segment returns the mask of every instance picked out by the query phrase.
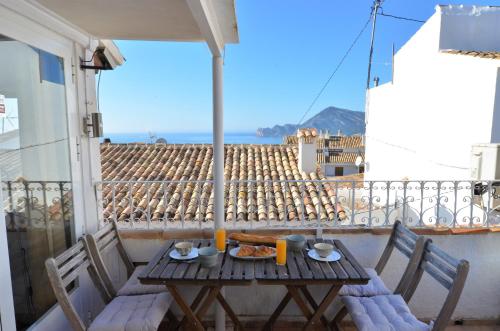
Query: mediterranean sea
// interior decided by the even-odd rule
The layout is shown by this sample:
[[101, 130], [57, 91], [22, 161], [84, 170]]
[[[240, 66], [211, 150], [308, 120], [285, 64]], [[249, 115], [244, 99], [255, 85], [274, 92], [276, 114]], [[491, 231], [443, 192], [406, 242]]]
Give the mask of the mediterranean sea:
[[[212, 133], [152, 133], [108, 133], [110, 134], [105, 134], [101, 141], [105, 138], [110, 138], [112, 143], [152, 143], [161, 138], [165, 139], [170, 144], [211, 144], [213, 138]], [[225, 144], [282, 144], [282, 137], [259, 137], [254, 134], [256, 133], [224, 133], [224, 140]]]

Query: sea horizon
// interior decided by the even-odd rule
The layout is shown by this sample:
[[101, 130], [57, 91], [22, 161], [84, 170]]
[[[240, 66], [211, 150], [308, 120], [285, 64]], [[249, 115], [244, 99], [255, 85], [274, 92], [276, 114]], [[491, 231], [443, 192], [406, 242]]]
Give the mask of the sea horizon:
[[[135, 133], [105, 133], [103, 138], [101, 138], [101, 143], [106, 138], [110, 139], [112, 143], [153, 143], [162, 138], [166, 140], [168, 144], [211, 144], [213, 141], [213, 134], [210, 132], [183, 132], [179, 133], [165, 132], [156, 132], [152, 133], [146, 132], [139, 132]], [[284, 139], [281, 137], [260, 137], [255, 134], [255, 132], [226, 132], [224, 135], [224, 140], [225, 144], [281, 144]]]

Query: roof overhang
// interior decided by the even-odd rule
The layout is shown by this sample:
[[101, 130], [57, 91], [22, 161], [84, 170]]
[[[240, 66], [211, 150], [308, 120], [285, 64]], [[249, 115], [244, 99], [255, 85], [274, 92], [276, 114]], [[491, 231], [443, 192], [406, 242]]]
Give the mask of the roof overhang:
[[88, 0], [84, 1], [76, 0], [27, 0], [41, 6], [61, 17], [78, 28], [99, 39], [145, 40], [194, 42], [207, 42], [210, 49], [214, 55], [220, 55], [225, 44], [235, 43], [239, 42], [234, 0], [136, 0]]
[[443, 49], [439, 52], [458, 55], [463, 55], [481, 58], [488, 59], [493, 59], [500, 60], [500, 52], [496, 51], [484, 51], [466, 50], [444, 49]]

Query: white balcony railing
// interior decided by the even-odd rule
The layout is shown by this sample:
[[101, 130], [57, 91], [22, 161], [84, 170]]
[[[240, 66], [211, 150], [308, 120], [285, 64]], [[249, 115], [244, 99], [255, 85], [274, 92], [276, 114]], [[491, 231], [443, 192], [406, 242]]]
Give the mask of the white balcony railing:
[[[305, 228], [352, 227], [388, 227], [398, 218], [411, 227], [488, 227], [500, 225], [500, 181], [351, 181], [329, 180], [240, 180], [225, 182], [225, 221], [228, 228], [274, 228], [301, 227]], [[103, 221], [116, 220], [120, 226], [134, 228], [213, 228], [214, 212], [212, 191], [213, 181], [104, 181], [96, 184], [96, 193], [102, 204]]]

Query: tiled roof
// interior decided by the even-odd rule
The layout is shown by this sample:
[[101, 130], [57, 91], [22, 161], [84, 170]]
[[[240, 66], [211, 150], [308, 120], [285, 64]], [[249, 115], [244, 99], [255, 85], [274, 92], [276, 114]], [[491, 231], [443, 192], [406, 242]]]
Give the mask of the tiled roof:
[[[345, 152], [339, 150], [349, 149], [353, 150], [359, 149], [362, 154], [364, 149], [364, 141], [362, 136], [358, 135], [354, 135], [352, 136], [331, 136], [328, 138], [321, 137], [317, 138], [317, 161], [319, 164], [330, 163], [349, 163], [354, 164], [356, 157], [360, 154], [352, 152]], [[284, 144], [289, 145], [298, 145], [298, 140], [297, 136], [291, 135], [284, 138]], [[324, 150], [328, 150], [329, 155], [325, 157]]]
[[298, 138], [305, 137], [305, 138], [312, 137], [316, 137], [318, 134], [316, 129], [314, 128], [302, 128], [297, 130], [297, 136]]
[[303, 141], [308, 144], [310, 144], [314, 143], [317, 138], [318, 134], [316, 129], [314, 128], [302, 128], [297, 130], [297, 139], [301, 139]]
[[[361, 135], [354, 135], [352, 136], [340, 136], [327, 138], [321, 137], [317, 137], [317, 147], [320, 148], [343, 149], [350, 148], [364, 148], [364, 143]], [[284, 136], [283, 143], [287, 145], [298, 145], [298, 139], [296, 135]]]
[[[132, 212], [144, 220], [149, 212], [153, 221], [162, 219], [177, 220], [184, 214], [184, 220], [195, 220], [210, 221], [214, 219], [212, 182], [193, 182], [212, 179], [212, 154], [212, 145], [120, 144], [101, 144], [102, 176], [104, 181], [142, 181], [149, 180], [164, 181], [181, 180], [190, 182], [182, 185], [170, 182], [166, 184], [153, 183], [148, 186], [143, 183], [126, 184], [115, 186], [115, 203], [118, 220], [127, 220]], [[258, 182], [238, 182], [226, 183], [225, 190], [226, 221], [234, 220], [236, 214], [236, 220], [277, 221], [296, 220], [304, 214], [306, 219], [317, 220], [318, 208], [321, 220], [335, 220], [335, 190], [326, 183], [318, 185], [312, 182], [298, 183], [283, 183], [278, 180], [313, 180], [324, 179], [320, 173], [300, 173], [297, 164], [297, 147], [281, 145], [226, 145], [224, 174], [227, 181], [246, 180], [254, 180]], [[110, 185], [103, 185], [104, 217], [110, 217], [113, 212], [113, 190]], [[130, 207], [131, 196], [135, 207]]]
[[441, 52], [452, 54], [463, 55], [489, 59], [500, 59], [500, 51], [484, 51], [464, 50], [444, 49], [445, 50], [441, 50]]
[[327, 156], [326, 157], [323, 153], [319, 153], [317, 154], [318, 160], [317, 158], [318, 163], [344, 163], [342, 164], [349, 163], [354, 164], [356, 159], [358, 155], [360, 155], [364, 158], [364, 153], [347, 153], [343, 152], [345, 153], [331, 154]]
[[356, 135], [352, 136], [336, 136], [324, 139], [318, 140], [318, 148], [342, 149], [355, 148], [360, 148], [364, 147], [364, 143], [362, 137], [363, 136]]

